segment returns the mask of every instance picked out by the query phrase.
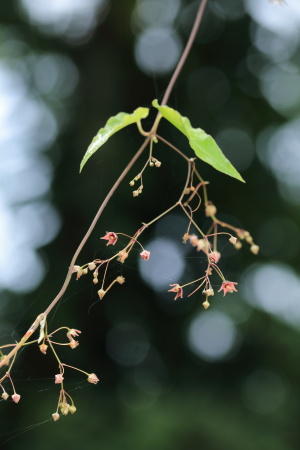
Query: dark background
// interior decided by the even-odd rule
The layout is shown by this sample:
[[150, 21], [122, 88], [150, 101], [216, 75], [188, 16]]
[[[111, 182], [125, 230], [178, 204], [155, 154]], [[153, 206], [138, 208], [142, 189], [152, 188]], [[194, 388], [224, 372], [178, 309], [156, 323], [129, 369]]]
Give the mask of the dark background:
[[[101, 381], [93, 387], [80, 372], [66, 371], [66, 389], [73, 398], [78, 411], [54, 423], [50, 416], [56, 410], [59, 388], [53, 381], [58, 368], [52, 354], [42, 355], [35, 344], [21, 352], [11, 373], [21, 399], [19, 404], [1, 401], [1, 440], [3, 448], [52, 449], [56, 446], [78, 449], [208, 449], [259, 449], [286, 450], [299, 448], [299, 342], [299, 181], [300, 166], [297, 140], [299, 105], [299, 50], [290, 28], [285, 36], [271, 29], [273, 15], [293, 14], [293, 2], [285, 6], [263, 0], [251, 2], [211, 0], [192, 50], [168, 103], [214, 137], [247, 183], [243, 184], [199, 162], [201, 176], [210, 181], [209, 194], [223, 219], [250, 230], [261, 251], [256, 258], [245, 245], [238, 253], [223, 241], [221, 267], [229, 280], [238, 281], [238, 294], [214, 295], [211, 308], [204, 312], [201, 293], [174, 302], [172, 294], [165, 294], [171, 283], [185, 283], [200, 276], [204, 267], [200, 255], [182, 248], [181, 238], [188, 223], [178, 211], [145, 232], [141, 240], [145, 247], [157, 244], [166, 254], [170, 244], [176, 259], [166, 259], [166, 273], [159, 272], [156, 286], [141, 280], [139, 255], [136, 250], [123, 266], [112, 264], [110, 278], [122, 274], [127, 283], [113, 288], [100, 302], [91, 276], [72, 281], [68, 290], [49, 318], [49, 329], [65, 326], [81, 329], [80, 346], [75, 350], [61, 348], [62, 361], [97, 374]], [[61, 8], [26, 0], [0, 3], [0, 86], [2, 98], [1, 179], [1, 308], [0, 333], [3, 345], [18, 340], [39, 313], [45, 309], [61, 287], [72, 255], [110, 187], [143, 141], [133, 125], [122, 131], [93, 156], [79, 176], [79, 164], [93, 136], [109, 117], [121, 111], [131, 112], [139, 106], [150, 107], [153, 98], [161, 100], [175, 64], [176, 56], [187, 40], [199, 2], [186, 1], [117, 1], [61, 2]], [[133, 199], [129, 182], [143, 166], [146, 153], [138, 161], [109, 204], [80, 257], [79, 265], [112, 252], [99, 239], [107, 230], [131, 234], [176, 201], [183, 186], [186, 168], [179, 158], [160, 143], [153, 154], [162, 162], [161, 168], [146, 169], [143, 195]], [[162, 123], [159, 131], [192, 157], [185, 139]], [[178, 261], [185, 264], [178, 280], [171, 274]], [[155, 112], [151, 112], [143, 127], [149, 129]], [[252, 21], [257, 7], [262, 21]], [[159, 38], [171, 41], [166, 50]], [[149, 260], [149, 274], [156, 268]], [[263, 28], [266, 13], [271, 17]], [[207, 220], [199, 214], [201, 224]]]

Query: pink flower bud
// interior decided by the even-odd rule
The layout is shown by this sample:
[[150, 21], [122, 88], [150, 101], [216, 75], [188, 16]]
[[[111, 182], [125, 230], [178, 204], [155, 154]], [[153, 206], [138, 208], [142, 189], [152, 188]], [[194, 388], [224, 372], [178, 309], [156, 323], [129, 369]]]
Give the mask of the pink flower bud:
[[53, 420], [56, 421], [60, 418], [60, 415], [56, 412], [57, 413], [53, 413], [52, 416]]
[[62, 374], [56, 374], [55, 377], [55, 384], [59, 384], [63, 382], [64, 376], [63, 378]]
[[150, 252], [146, 250], [142, 250], [144, 251], [140, 253], [140, 256], [143, 258], [141, 259], [148, 260], [149, 260], [150, 256]]
[[43, 343], [44, 344], [42, 344], [39, 346], [40, 350], [43, 354], [47, 354], [46, 353], [48, 347], [47, 345]]
[[18, 394], [16, 393], [11, 396], [13, 401], [16, 403], [18, 403], [20, 400], [21, 396]]
[[218, 251], [214, 251], [208, 254], [210, 261], [216, 264], [217, 264], [220, 259], [221, 255]]
[[97, 384], [99, 380], [97, 376], [93, 373], [92, 373], [88, 375], [88, 380], [87, 378], [88, 382], [89, 382], [93, 384]]

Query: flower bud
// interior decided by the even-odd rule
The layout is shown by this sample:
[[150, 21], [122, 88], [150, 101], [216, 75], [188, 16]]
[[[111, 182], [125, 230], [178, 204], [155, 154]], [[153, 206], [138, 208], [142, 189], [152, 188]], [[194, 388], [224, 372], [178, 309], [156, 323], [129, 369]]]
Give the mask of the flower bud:
[[231, 236], [229, 240], [229, 242], [233, 244], [234, 245], [238, 244], [237, 243], [237, 238], [233, 236]]
[[123, 250], [121, 251], [120, 251], [117, 259], [119, 262], [124, 263], [124, 262], [128, 257], [129, 254], [124, 250]]
[[133, 191], [133, 197], [137, 197], [139, 195], [139, 191], [138, 190], [134, 190], [136, 191]]
[[242, 244], [241, 241], [237, 241], [236, 245], [235, 243], [235, 248], [238, 250], [242, 248]]
[[62, 402], [64, 403], [60, 403], [59, 405], [61, 412], [63, 415], [67, 415], [68, 414], [70, 405], [66, 402]]
[[52, 416], [53, 420], [56, 421], [60, 418], [60, 415], [56, 412], [57, 413], [53, 413]]
[[72, 406], [68, 406], [70, 407], [68, 408], [70, 413], [73, 414], [76, 412], [77, 408], [73, 405]]
[[189, 236], [189, 240], [191, 245], [194, 247], [196, 247], [198, 244], [198, 240], [199, 242], [198, 236], [194, 234], [193, 234]]
[[216, 264], [217, 264], [221, 257], [221, 253], [217, 251], [214, 251], [208, 254], [210, 261]]
[[134, 186], [135, 182], [134, 180], [131, 180], [129, 184], [130, 186]]
[[118, 284], [123, 284], [125, 282], [125, 278], [122, 276], [118, 276], [116, 280], [116, 282], [120, 283]]
[[88, 269], [91, 271], [92, 271], [96, 268], [96, 264], [94, 262], [90, 262], [88, 265]]
[[55, 377], [55, 384], [59, 384], [62, 383], [64, 378], [62, 374], [56, 374]]
[[250, 250], [253, 254], [257, 255], [259, 252], [260, 247], [258, 245], [254, 244], [252, 244], [250, 248]]
[[9, 398], [9, 394], [7, 392], [3, 392], [1, 396], [2, 399], [7, 400]]
[[98, 283], [98, 278], [96, 277], [94, 278], [93, 279], [93, 283], [96, 284]]
[[156, 168], [157, 167], [160, 167], [161, 166], [161, 162], [157, 160], [155, 163]]
[[98, 295], [101, 300], [104, 296], [106, 292], [105, 290], [101, 289], [98, 291]]
[[201, 292], [208, 297], [209, 296], [214, 296], [214, 291], [211, 287], [210, 289], [204, 290]]
[[210, 202], [209, 204], [207, 204], [205, 209], [205, 213], [207, 217], [215, 216], [217, 212], [217, 210], [215, 206], [216, 205], [211, 204]]
[[97, 383], [99, 380], [97, 376], [93, 373], [92, 373], [88, 375], [88, 380], [87, 378], [88, 382], [89, 382], [93, 384], [97, 384]]
[[21, 397], [19, 394], [16, 393], [11, 396], [13, 401], [16, 403], [18, 403]]
[[47, 354], [46, 353], [48, 347], [47, 345], [43, 343], [44, 344], [42, 344], [39, 346], [40, 350], [43, 354]]
[[207, 299], [201, 304], [203, 305], [204, 309], [208, 309], [210, 305], [210, 304]]

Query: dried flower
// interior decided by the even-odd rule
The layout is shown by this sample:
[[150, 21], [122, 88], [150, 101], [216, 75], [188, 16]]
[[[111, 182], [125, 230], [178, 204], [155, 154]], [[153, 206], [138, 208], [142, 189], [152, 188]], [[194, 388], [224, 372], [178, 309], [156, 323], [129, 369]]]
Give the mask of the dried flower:
[[110, 245], [115, 245], [118, 239], [118, 237], [116, 233], [112, 232], [106, 232], [106, 234], [103, 238], [102, 236], [101, 239], [107, 240], [107, 246]]
[[59, 384], [62, 383], [64, 378], [62, 374], [56, 374], [55, 377], [55, 384]]
[[142, 250], [144, 251], [140, 253], [140, 255], [142, 258], [142, 259], [147, 261], [148, 259], [149, 261], [150, 255], [150, 251], [144, 250]]
[[231, 293], [233, 292], [237, 292], [236, 288], [235, 287], [238, 283], [236, 282], [224, 281], [221, 286], [221, 287], [218, 292], [221, 292], [219, 291], [223, 290], [225, 296], [227, 292]]
[[97, 376], [93, 373], [92, 373], [88, 375], [88, 380], [87, 378], [88, 382], [89, 382], [93, 384], [97, 384], [99, 380]]
[[60, 418], [60, 415], [56, 412], [57, 413], [53, 413], [52, 416], [53, 420], [56, 421]]
[[169, 286], [175, 286], [171, 289], [167, 291], [170, 292], [176, 292], [176, 296], [174, 298], [175, 301], [177, 298], [182, 298], [183, 296], [183, 291], [182, 286], [181, 288], [179, 284], [172, 284]]
[[123, 250], [119, 252], [118, 258], [117, 258], [119, 262], [124, 263], [124, 262], [127, 258], [129, 254], [124, 250]]
[[39, 347], [41, 352], [44, 354], [46, 354], [46, 353], [48, 346], [44, 343], [42, 343]]
[[21, 396], [19, 394], [15, 393], [11, 396], [12, 398], [12, 400], [16, 403], [18, 403], [20, 400]]

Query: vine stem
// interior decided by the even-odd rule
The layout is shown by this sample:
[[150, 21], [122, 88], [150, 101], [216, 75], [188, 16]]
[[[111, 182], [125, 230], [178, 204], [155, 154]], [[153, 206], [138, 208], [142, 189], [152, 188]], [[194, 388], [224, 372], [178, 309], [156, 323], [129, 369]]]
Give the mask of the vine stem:
[[180, 59], [174, 72], [168, 85], [163, 98], [161, 105], [166, 105], [168, 101], [170, 95], [186, 60], [189, 54], [197, 33], [202, 20], [203, 16], [208, 0], [202, 0], [199, 7], [194, 24], [189, 37], [188, 41]]
[[[96, 215], [74, 254], [72, 259], [64, 282], [59, 292], [49, 305], [44, 312], [37, 317], [31, 326], [21, 339], [15, 346], [12, 351], [0, 361], [0, 368], [6, 364], [8, 364], [11, 358], [16, 355], [19, 350], [27, 341], [31, 335], [35, 332], [37, 328], [45, 323], [47, 316], [64, 294], [70, 282], [74, 265], [80, 253], [95, 227], [103, 211], [111, 198], [127, 174], [149, 143], [152, 138], [155, 134], [160, 118], [158, 114], [151, 131], [137, 152], [125, 168], [108, 193], [101, 205]], [[199, 6], [195, 21], [185, 48], [174, 72], [168, 85], [161, 104], [165, 105], [167, 102], [174, 86], [186, 60], [196, 36], [198, 30], [201, 23], [205, 8], [207, 4], [208, 0], [202, 0]]]

